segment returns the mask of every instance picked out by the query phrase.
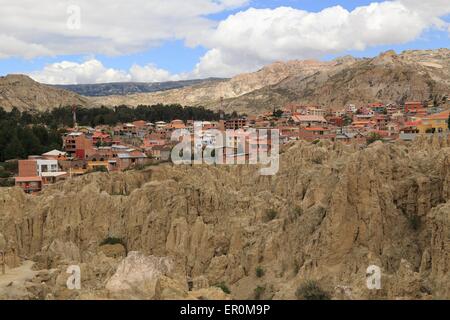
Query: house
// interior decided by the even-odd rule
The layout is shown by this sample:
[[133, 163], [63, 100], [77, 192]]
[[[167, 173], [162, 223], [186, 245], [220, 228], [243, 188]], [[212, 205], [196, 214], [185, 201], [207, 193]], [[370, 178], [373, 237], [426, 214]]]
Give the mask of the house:
[[169, 125], [170, 129], [174, 130], [181, 129], [185, 129], [186, 127], [186, 126], [182, 120], [175, 119], [174, 121], [173, 119]]
[[347, 144], [351, 143], [362, 144], [366, 142], [366, 137], [362, 134], [358, 132], [346, 132], [341, 130], [337, 130], [339, 131], [337, 132], [334, 140], [337, 141]]
[[368, 108], [375, 113], [380, 114], [382, 114], [386, 112], [386, 108], [384, 104], [382, 103], [378, 103], [379, 102], [375, 103], [370, 103], [368, 104]]
[[145, 154], [139, 151], [135, 150], [131, 151], [130, 151], [119, 153], [117, 154], [117, 158], [116, 158], [118, 170], [123, 170], [131, 167], [131, 166], [143, 164], [147, 163], [149, 159]]
[[63, 148], [69, 157], [74, 157], [79, 159], [83, 159], [90, 154], [94, 152], [94, 149], [92, 145], [92, 140], [88, 138], [84, 133], [80, 132], [71, 132], [73, 133], [66, 134], [63, 138]]
[[423, 105], [421, 102], [405, 102], [404, 111], [407, 114], [412, 114], [418, 117], [422, 117], [427, 115], [427, 110]]
[[67, 177], [67, 172], [60, 171], [58, 163], [58, 160], [51, 160], [40, 157], [31, 157], [28, 159], [18, 161], [18, 175], [15, 180], [16, 185], [22, 188], [27, 193], [32, 193], [41, 191], [44, 186], [55, 183], [56, 182]]
[[41, 155], [43, 159], [52, 160], [66, 160], [67, 158], [67, 153], [63, 151], [60, 151], [55, 149], [53, 150], [52, 150]]
[[440, 113], [427, 116], [421, 118], [421, 123], [417, 125], [417, 127], [419, 131], [419, 133], [428, 133], [441, 132], [445, 132], [449, 131], [448, 121], [449, 117], [450, 111], [445, 111]]
[[410, 102], [405, 102], [404, 107], [404, 112], [407, 113], [417, 113], [417, 111], [423, 109], [423, 105], [422, 102], [414, 101], [408, 101]]
[[290, 118], [294, 123], [304, 127], [311, 126], [322, 125], [327, 124], [327, 123], [326, 119], [322, 116], [312, 115], [294, 115]]
[[92, 136], [92, 143], [94, 146], [108, 144], [112, 142], [111, 136], [109, 134], [99, 131], [95, 131]]
[[159, 145], [151, 148], [148, 153], [150, 156], [152, 158], [156, 160], [163, 161], [168, 161], [170, 158], [171, 154], [172, 146], [168, 145]]
[[31, 194], [33, 193], [40, 192], [42, 189], [42, 177], [36, 176], [25, 177], [27, 176], [23, 177], [16, 177], [15, 180], [15, 185], [23, 189], [25, 193]]
[[108, 158], [103, 155], [99, 153], [96, 153], [91, 155], [86, 159], [87, 161], [87, 169], [93, 171], [98, 170], [103, 167], [105, 171], [106, 170], [109, 171], [109, 165]]
[[323, 127], [308, 127], [304, 128], [300, 129], [299, 137], [302, 139], [309, 141], [313, 141], [319, 139], [332, 139], [336, 136], [335, 135], [331, 129]]
[[233, 119], [227, 120], [225, 122], [225, 129], [230, 130], [236, 130], [241, 129], [247, 126], [247, 119], [241, 118], [237, 119]]

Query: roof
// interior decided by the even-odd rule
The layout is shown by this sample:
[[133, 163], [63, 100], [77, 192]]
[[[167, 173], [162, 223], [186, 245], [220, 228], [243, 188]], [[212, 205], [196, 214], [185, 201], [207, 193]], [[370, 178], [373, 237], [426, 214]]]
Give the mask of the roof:
[[44, 156], [58, 156], [62, 155], [64, 156], [68, 154], [65, 152], [54, 149], [55, 150], [52, 150], [41, 155]]
[[139, 158], [147, 158], [147, 156], [143, 153], [138, 154], [140, 155], [131, 155], [127, 153], [120, 153], [116, 156], [118, 156], [118, 158], [122, 159]]
[[323, 131], [328, 130], [327, 128], [319, 127], [306, 127], [308, 128], [303, 128], [304, 130], [311, 131]]
[[42, 177], [56, 177], [63, 176], [67, 174], [67, 172], [60, 171], [62, 172], [45, 172], [41, 173]]
[[71, 136], [80, 136], [85, 134], [81, 132], [80, 132], [72, 132], [66, 135]]
[[439, 113], [424, 117], [421, 119], [428, 120], [445, 120], [449, 118], [450, 111], [446, 111]]
[[322, 122], [326, 123], [327, 122], [325, 118], [323, 116], [313, 115], [294, 115], [296, 116], [292, 116], [292, 119], [297, 122]]
[[422, 121], [421, 120], [418, 120], [414, 121], [409, 121], [404, 123], [405, 127], [414, 127], [421, 124]]
[[38, 176], [33, 176], [31, 177], [16, 177], [15, 180], [17, 182], [42, 182], [42, 177]]

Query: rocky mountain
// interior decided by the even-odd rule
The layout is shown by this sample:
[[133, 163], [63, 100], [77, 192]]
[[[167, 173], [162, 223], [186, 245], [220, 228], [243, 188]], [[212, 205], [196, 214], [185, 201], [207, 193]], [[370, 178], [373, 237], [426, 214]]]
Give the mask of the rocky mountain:
[[[241, 112], [258, 112], [282, 107], [289, 103], [322, 105], [333, 109], [340, 108], [348, 104], [365, 104], [370, 102], [401, 103], [407, 100], [435, 100], [439, 103], [450, 94], [450, 49], [440, 49], [438, 50], [428, 50], [406, 51], [400, 54], [391, 51], [383, 53], [374, 58], [357, 59], [347, 56], [330, 62], [308, 61], [294, 61], [270, 65], [255, 73], [244, 74], [223, 82], [195, 86], [155, 93], [102, 97], [94, 100], [99, 104], [109, 105], [124, 104], [134, 106], [139, 104], [178, 103], [185, 105], [203, 105], [212, 109], [218, 109], [222, 106], [229, 112], [235, 110]], [[220, 102], [222, 96], [224, 101]]]
[[[423, 138], [409, 144], [400, 143], [388, 144], [377, 142], [366, 148], [325, 141], [317, 144], [298, 142], [287, 145], [281, 152], [280, 171], [273, 177], [259, 176], [257, 166], [177, 166], [166, 164], [137, 171], [110, 174], [94, 173], [50, 186], [38, 196], [27, 196], [18, 188], [0, 189], [0, 250], [6, 251], [7, 273], [0, 277], [0, 298], [47, 299], [85, 299], [89, 298], [208, 299], [226, 298], [243, 299], [293, 299], [305, 297], [301, 284], [313, 281], [333, 299], [450, 299], [450, 240], [450, 141], [436, 136], [431, 139]], [[69, 290], [66, 286], [68, 265], [79, 265], [81, 272], [81, 290]], [[381, 268], [381, 289], [368, 290], [366, 270], [371, 264]]]
[[9, 76], [0, 77], [0, 106], [9, 111], [14, 107], [16, 107], [22, 111], [43, 111], [48, 110], [62, 106], [74, 105], [87, 106], [89, 102], [88, 99], [69, 91], [41, 84], [24, 75], [7, 75]]
[[434, 101], [440, 103], [450, 96], [450, 50], [446, 49], [431, 51], [406, 51], [398, 55], [392, 51], [387, 52], [371, 59], [348, 60], [344, 63], [338, 63], [334, 68], [323, 70], [311, 76], [295, 75], [288, 78], [275, 85], [262, 88], [237, 98], [228, 100], [225, 104], [227, 109], [255, 111], [259, 109], [271, 109], [283, 106], [287, 103], [309, 104], [320, 105], [334, 109], [341, 108], [349, 103], [359, 105], [373, 102], [396, 103], [402, 104], [405, 100], [422, 101]]
[[219, 82], [227, 79], [213, 78], [208, 79], [188, 80], [179, 81], [159, 82], [148, 83], [142, 82], [120, 82], [114, 83], [92, 84], [62, 85], [55, 85], [55, 87], [69, 90], [84, 96], [98, 96], [121, 95], [125, 95], [137, 93], [146, 93], [162, 91], [186, 87], [211, 82]]
[[[365, 104], [370, 102], [401, 103], [407, 100], [433, 101], [438, 104], [448, 99], [450, 92], [450, 49], [445, 49], [408, 51], [398, 54], [392, 51], [385, 52], [374, 58], [358, 59], [348, 56], [327, 62], [313, 61], [299, 61], [277, 62], [253, 73], [242, 74], [230, 79], [212, 79], [150, 84], [146, 83], [120, 83], [89, 85], [60, 86], [54, 87], [40, 84], [25, 76], [13, 75], [0, 78], [0, 105], [7, 109], [17, 106], [20, 110], [46, 110], [63, 105], [76, 104], [83, 106], [149, 105], [174, 103], [193, 106], [201, 105], [216, 110], [222, 107], [228, 112], [235, 111], [248, 113], [265, 111], [283, 107], [290, 103], [321, 105], [328, 108], [337, 109], [349, 104]], [[76, 92], [86, 95], [81, 97]]]
[[187, 87], [159, 92], [151, 93], [133, 94], [122, 96], [115, 95], [103, 97], [99, 97], [92, 99], [96, 104], [110, 106], [125, 104], [125, 105], [136, 106], [140, 104], [145, 104], [149, 105], [161, 103], [169, 104], [174, 103], [178, 103], [182, 105], [202, 105], [214, 108], [219, 108], [221, 98], [228, 99], [232, 99], [271, 85], [274, 85], [287, 78], [294, 75], [310, 76], [321, 70], [329, 69], [335, 65], [335, 62], [303, 61], [290, 61], [288, 62], [277, 62], [263, 68], [257, 72], [242, 74], [228, 80], [203, 83]]

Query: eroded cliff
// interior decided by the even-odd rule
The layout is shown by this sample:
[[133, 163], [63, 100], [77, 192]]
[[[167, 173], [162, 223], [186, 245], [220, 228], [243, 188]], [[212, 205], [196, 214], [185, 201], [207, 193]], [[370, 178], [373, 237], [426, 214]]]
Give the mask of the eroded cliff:
[[[26, 259], [34, 261], [33, 272], [27, 279], [0, 287], [0, 295], [10, 298], [12, 290], [21, 298], [73, 299], [96, 298], [232, 298], [245, 299], [259, 297], [267, 299], [295, 299], [298, 286], [308, 280], [316, 280], [333, 298], [344, 299], [364, 298], [415, 299], [450, 298], [449, 264], [450, 198], [450, 142], [435, 137], [431, 140], [421, 139], [410, 145], [376, 143], [366, 148], [323, 142], [316, 144], [297, 142], [282, 149], [280, 170], [276, 176], [260, 176], [255, 166], [174, 166], [167, 164], [140, 171], [115, 174], [95, 173], [52, 186], [37, 196], [28, 196], [16, 188], [0, 190], [0, 247], [7, 252], [7, 262], [10, 268], [17, 267]], [[66, 267], [72, 264], [81, 265], [82, 290], [67, 290], [66, 285]], [[366, 285], [366, 270], [369, 265], [377, 265], [382, 269], [381, 290], [369, 290]], [[123, 244], [100, 245], [107, 237], [121, 239]], [[231, 293], [227, 295], [217, 288], [217, 283], [230, 289]], [[123, 270], [131, 270], [138, 275], [130, 279]], [[121, 279], [128, 284], [120, 286]]]

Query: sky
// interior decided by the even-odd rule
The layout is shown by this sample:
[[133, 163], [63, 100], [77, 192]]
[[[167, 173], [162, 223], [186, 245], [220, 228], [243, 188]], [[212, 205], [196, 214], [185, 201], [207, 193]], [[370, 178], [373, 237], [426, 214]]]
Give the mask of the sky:
[[388, 50], [432, 49], [449, 47], [450, 33], [450, 0], [387, 0], [383, 1], [343, 0], [141, 0], [116, 1], [110, 0], [0, 0], [0, 75], [22, 72], [43, 83], [58, 84], [75, 84], [132, 81], [151, 82], [213, 77], [231, 77], [239, 73], [255, 71], [270, 63], [298, 59], [330, 60], [348, 54], [360, 57], [371, 57]]

